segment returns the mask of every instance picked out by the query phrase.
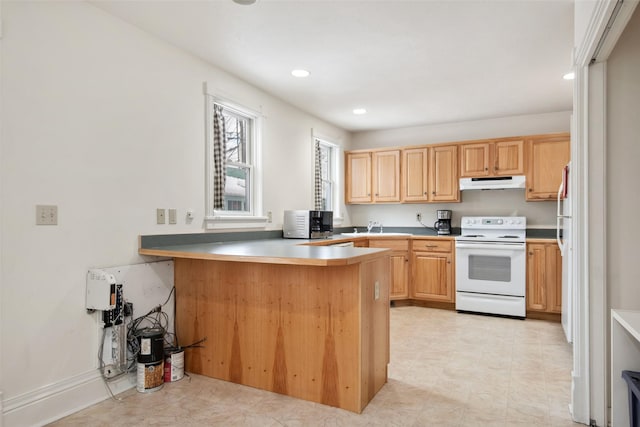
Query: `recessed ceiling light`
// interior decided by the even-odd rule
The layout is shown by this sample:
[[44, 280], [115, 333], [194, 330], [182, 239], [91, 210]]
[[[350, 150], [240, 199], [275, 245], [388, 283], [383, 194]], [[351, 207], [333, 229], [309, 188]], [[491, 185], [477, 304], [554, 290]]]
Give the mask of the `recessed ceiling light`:
[[257, 1], [255, 0], [232, 0], [236, 3], [242, 5], [251, 5], [255, 3]]
[[307, 77], [310, 75], [310, 72], [306, 70], [302, 69], [295, 69], [291, 71], [291, 73], [293, 76], [302, 78]]
[[361, 115], [366, 114], [367, 110], [364, 108], [357, 108], [353, 109], [353, 114], [357, 115]]
[[563, 75], [563, 79], [568, 80], [573, 80], [575, 78], [575, 74], [574, 72], [570, 72]]

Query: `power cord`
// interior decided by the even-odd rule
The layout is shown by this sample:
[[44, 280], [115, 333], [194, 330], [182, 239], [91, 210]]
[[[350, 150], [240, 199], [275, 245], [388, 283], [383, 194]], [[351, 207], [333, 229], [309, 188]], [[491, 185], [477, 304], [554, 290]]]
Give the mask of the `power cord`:
[[425, 225], [422, 221], [423, 220], [417, 220], [418, 223], [422, 225], [422, 226], [426, 228], [437, 232], [437, 230], [433, 227]]

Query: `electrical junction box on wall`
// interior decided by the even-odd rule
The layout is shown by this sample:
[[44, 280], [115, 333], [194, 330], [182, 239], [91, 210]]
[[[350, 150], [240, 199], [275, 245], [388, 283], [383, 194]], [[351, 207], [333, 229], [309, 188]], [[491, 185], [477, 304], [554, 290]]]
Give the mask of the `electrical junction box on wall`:
[[116, 306], [116, 280], [114, 275], [98, 269], [92, 269], [87, 272], [86, 287], [86, 309], [103, 310], [113, 310]]

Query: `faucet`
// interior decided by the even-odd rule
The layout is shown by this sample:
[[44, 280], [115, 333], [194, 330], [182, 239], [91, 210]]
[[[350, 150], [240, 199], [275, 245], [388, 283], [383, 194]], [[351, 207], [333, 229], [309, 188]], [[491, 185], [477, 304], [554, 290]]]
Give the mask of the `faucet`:
[[367, 227], [367, 233], [370, 233], [372, 228], [376, 226], [379, 226], [380, 228], [380, 233], [383, 233], [383, 227], [382, 223], [375, 221], [369, 221]]
[[377, 221], [371, 221], [371, 219], [368, 223], [367, 228], [367, 233], [370, 233], [372, 228], [377, 225], [378, 225]]

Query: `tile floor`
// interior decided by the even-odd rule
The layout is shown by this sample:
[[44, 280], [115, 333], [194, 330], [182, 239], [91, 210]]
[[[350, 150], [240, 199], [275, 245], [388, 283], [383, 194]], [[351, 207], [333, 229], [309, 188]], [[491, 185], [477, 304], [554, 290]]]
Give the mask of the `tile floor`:
[[196, 375], [177, 382], [165, 384], [161, 390], [151, 393], [138, 393], [133, 389], [120, 394], [121, 402], [107, 400], [56, 422], [53, 426], [104, 426], [127, 425], [184, 426], [482, 426], [581, 426], [569, 420], [568, 405], [570, 398], [571, 349], [564, 339], [561, 324], [529, 319], [524, 321], [417, 307], [391, 308], [391, 359], [388, 382], [360, 415], [343, 410]]

